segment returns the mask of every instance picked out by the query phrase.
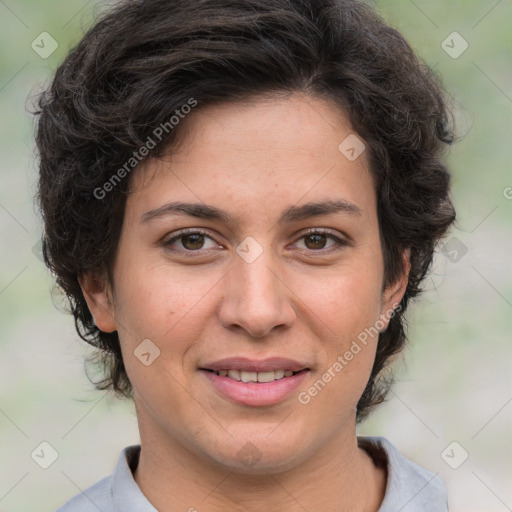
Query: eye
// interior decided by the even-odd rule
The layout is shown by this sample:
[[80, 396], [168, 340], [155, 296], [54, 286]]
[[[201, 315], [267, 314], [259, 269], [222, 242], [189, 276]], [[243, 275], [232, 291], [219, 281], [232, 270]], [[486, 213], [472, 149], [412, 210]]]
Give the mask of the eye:
[[[328, 230], [325, 229], [313, 228], [299, 238], [299, 241], [304, 240], [305, 249], [314, 252], [331, 252], [331, 250], [337, 250], [332, 248], [348, 245], [348, 242], [338, 237]], [[325, 250], [326, 244], [329, 238], [335, 242]]]
[[[196, 228], [192, 229], [188, 228], [183, 230], [168, 240], [164, 241], [163, 245], [167, 248], [171, 250], [184, 251], [191, 252], [205, 250], [219, 246], [216, 242], [212, 247], [204, 247], [206, 237], [214, 242], [213, 238], [208, 235], [206, 231]], [[180, 241], [182, 247], [173, 248], [173, 247], [177, 241]]]
[[[197, 228], [188, 228], [181, 231], [171, 238], [163, 242], [164, 247], [172, 251], [193, 253], [220, 247], [205, 230]], [[304, 250], [311, 252], [324, 253], [330, 252], [340, 247], [348, 245], [347, 241], [342, 239], [326, 229], [314, 228], [301, 235], [297, 242], [304, 240]], [[205, 247], [206, 238], [212, 242], [211, 247]], [[326, 248], [326, 244], [329, 239], [335, 242]], [[180, 246], [175, 246], [179, 242]]]

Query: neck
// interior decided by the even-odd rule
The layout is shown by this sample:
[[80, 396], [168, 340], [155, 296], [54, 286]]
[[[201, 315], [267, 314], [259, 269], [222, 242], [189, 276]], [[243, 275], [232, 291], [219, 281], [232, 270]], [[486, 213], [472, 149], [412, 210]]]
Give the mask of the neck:
[[146, 497], [160, 512], [190, 511], [217, 512], [228, 510], [250, 512], [302, 512], [306, 510], [322, 510], [326, 512], [377, 512], [384, 497], [387, 477], [385, 470], [377, 468], [368, 454], [358, 447], [354, 424], [350, 432], [338, 434], [324, 444], [323, 448], [293, 468], [283, 471], [262, 470], [256, 474], [239, 473], [202, 454], [198, 454], [152, 426], [139, 424], [141, 435], [141, 451], [139, 463], [133, 477]]

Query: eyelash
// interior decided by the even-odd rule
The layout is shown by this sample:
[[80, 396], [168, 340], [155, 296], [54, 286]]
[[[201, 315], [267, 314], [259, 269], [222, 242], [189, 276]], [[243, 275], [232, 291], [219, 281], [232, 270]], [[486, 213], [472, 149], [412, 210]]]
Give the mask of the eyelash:
[[[349, 244], [347, 241], [340, 238], [332, 233], [331, 231], [324, 228], [312, 228], [301, 234], [297, 241], [314, 234], [321, 235], [326, 235], [327, 238], [330, 238], [336, 242], [337, 247], [333, 247], [326, 249], [320, 249], [316, 250], [312, 249], [304, 249], [307, 251], [313, 253], [326, 254], [340, 249], [340, 248]], [[171, 247], [174, 242], [188, 235], [195, 235], [193, 234], [203, 235], [213, 240], [213, 239], [208, 232], [200, 228], [188, 228], [183, 230], [182, 230], [170, 239], [163, 243], [166, 249], [175, 252], [185, 252], [190, 254], [195, 253], [202, 253], [203, 251], [207, 251], [210, 249], [200, 249], [196, 250], [182, 249], [175, 249]]]

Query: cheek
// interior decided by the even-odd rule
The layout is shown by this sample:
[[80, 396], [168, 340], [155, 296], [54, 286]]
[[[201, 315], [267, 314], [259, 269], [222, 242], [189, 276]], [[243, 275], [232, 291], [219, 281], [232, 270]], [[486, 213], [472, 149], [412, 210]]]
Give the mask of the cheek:
[[200, 300], [204, 293], [189, 281], [188, 285], [178, 279], [170, 280], [168, 271], [164, 274], [162, 267], [131, 274], [129, 279], [125, 279], [119, 293], [119, 301], [116, 306], [116, 318], [125, 368], [136, 394], [153, 416], [158, 417], [158, 408], [154, 404], [167, 404], [169, 408], [180, 408], [190, 402], [190, 397], [186, 391], [186, 378], [182, 364], [187, 351], [199, 336], [203, 322], [198, 318], [202, 314]]
[[[160, 265], [145, 268], [141, 267], [123, 275], [130, 277], [124, 279], [120, 276], [115, 311], [124, 362], [129, 377], [136, 391], [145, 396], [157, 395], [162, 392], [167, 398], [173, 400], [172, 396], [178, 400], [181, 395], [183, 384], [188, 377], [184, 373], [186, 354], [200, 337], [212, 311], [208, 293], [215, 293], [215, 283], [219, 280], [205, 274], [199, 277], [190, 273], [178, 272], [167, 265]], [[146, 367], [147, 358], [152, 362]]]
[[319, 370], [316, 376], [314, 387], [306, 391], [309, 397], [320, 397], [314, 399], [319, 414], [327, 402], [342, 410], [352, 410], [356, 405], [366, 385], [373, 365], [378, 337], [375, 327], [380, 315], [380, 283], [381, 276], [375, 266], [340, 270], [328, 280], [322, 280], [323, 286], [311, 286], [307, 293], [307, 304], [315, 314], [308, 313], [310, 319], [315, 319], [318, 339], [323, 340], [323, 353]]
[[375, 324], [379, 317], [381, 296], [380, 289], [380, 274], [371, 268], [361, 269], [341, 269], [324, 279], [318, 280], [316, 285], [312, 284], [308, 287], [303, 289], [302, 295], [304, 298], [305, 310], [309, 309], [308, 317], [317, 317], [327, 334], [328, 339], [336, 338], [337, 342], [337, 348], [341, 348], [349, 340], [355, 337], [367, 328]]
[[208, 279], [206, 274], [202, 277], [171, 268], [168, 264], [160, 264], [155, 266], [140, 267], [136, 269], [128, 267], [123, 276], [119, 276], [118, 281], [121, 285], [115, 309], [116, 319], [127, 332], [128, 337], [148, 338], [162, 341], [176, 331], [182, 331], [186, 327], [190, 328], [190, 315], [197, 316], [201, 311], [201, 303], [215, 284], [212, 279]]
[[365, 286], [361, 280], [340, 279], [337, 286], [331, 287], [330, 294], [309, 295], [316, 304], [322, 304], [322, 322], [317, 322], [319, 340], [323, 340], [323, 355], [318, 359], [322, 360], [309, 387], [302, 390], [299, 400], [309, 411], [316, 422], [331, 426], [335, 430], [339, 427], [339, 423], [355, 412], [357, 404], [367, 384], [373, 366], [378, 338], [378, 334], [374, 327], [379, 315], [379, 295], [374, 286]]

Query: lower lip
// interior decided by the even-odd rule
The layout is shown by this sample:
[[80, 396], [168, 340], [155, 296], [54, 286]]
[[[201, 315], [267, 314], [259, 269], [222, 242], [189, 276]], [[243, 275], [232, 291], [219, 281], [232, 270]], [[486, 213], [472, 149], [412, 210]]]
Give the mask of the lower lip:
[[245, 382], [235, 380], [228, 377], [221, 376], [209, 371], [201, 370], [201, 371], [221, 395], [239, 404], [253, 406], [266, 406], [278, 403], [287, 397], [302, 383], [309, 373], [309, 370], [304, 370], [291, 376], [265, 383]]

